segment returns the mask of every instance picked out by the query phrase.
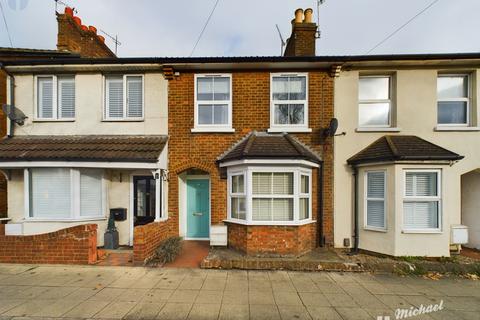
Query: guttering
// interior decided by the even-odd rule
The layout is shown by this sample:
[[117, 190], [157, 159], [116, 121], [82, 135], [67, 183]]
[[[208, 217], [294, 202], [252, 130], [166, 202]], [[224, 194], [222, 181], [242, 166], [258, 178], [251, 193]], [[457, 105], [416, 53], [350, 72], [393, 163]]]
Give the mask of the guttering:
[[351, 168], [353, 169], [354, 185], [354, 245], [350, 253], [353, 254], [357, 254], [359, 250], [359, 226], [358, 205], [358, 169], [355, 165]]
[[324, 225], [323, 221], [324, 217], [323, 210], [324, 204], [323, 206], [324, 198], [323, 199], [324, 185], [323, 181], [324, 173], [324, 163], [323, 160], [319, 168], [318, 179], [318, 184], [319, 188], [318, 195], [318, 213], [317, 213], [318, 231], [319, 238], [318, 239], [318, 243], [320, 247], [325, 247]]

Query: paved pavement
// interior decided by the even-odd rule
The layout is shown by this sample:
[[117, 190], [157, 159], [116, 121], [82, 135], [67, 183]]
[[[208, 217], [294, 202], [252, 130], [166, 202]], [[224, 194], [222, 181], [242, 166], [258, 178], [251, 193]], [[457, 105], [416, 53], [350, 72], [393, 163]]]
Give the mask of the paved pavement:
[[444, 310], [410, 319], [480, 319], [480, 282], [455, 278], [443, 279], [439, 281], [426, 280], [418, 277], [400, 277], [392, 275], [385, 275], [326, 273], [231, 271], [191, 269], [156, 269], [125, 267], [85, 267], [5, 265], [0, 264], [0, 319], [50, 318], [163, 319], [375, 319], [380, 315], [390, 315], [393, 320], [395, 308], [410, 308], [414, 306], [436, 304], [443, 300]]

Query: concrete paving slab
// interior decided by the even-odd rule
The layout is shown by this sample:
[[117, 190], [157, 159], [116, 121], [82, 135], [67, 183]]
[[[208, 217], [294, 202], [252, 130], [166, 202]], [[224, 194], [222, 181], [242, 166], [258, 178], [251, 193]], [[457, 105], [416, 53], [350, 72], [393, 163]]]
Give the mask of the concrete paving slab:
[[335, 308], [331, 307], [310, 306], [306, 306], [309, 313], [313, 320], [342, 320], [342, 318]]
[[193, 304], [189, 303], [173, 303], [167, 302], [161, 310], [157, 316], [157, 319], [168, 320], [182, 320], [187, 319], [188, 316]]
[[333, 294], [327, 293], [325, 294], [324, 294], [327, 299], [332, 306], [337, 307], [349, 306], [353, 307], [358, 305], [352, 298], [352, 297], [345, 293], [341, 294]]
[[303, 304], [306, 306], [310, 306], [314, 307], [315, 306], [326, 307], [330, 307], [331, 305], [327, 299], [324, 294], [320, 293], [301, 292], [299, 294]]
[[250, 319], [249, 311], [249, 307], [248, 304], [242, 304], [238, 305], [234, 304], [222, 304], [221, 307], [219, 316], [219, 320], [246, 320]]
[[56, 317], [56, 318], [60, 317], [81, 303], [81, 301], [75, 300], [60, 299], [54, 302], [50, 301], [49, 300], [49, 304], [42, 308], [40, 308], [38, 312], [34, 312], [31, 316], [40, 317]]
[[278, 292], [274, 291], [274, 299], [277, 306], [303, 306], [302, 300], [300, 298], [297, 292], [290, 292], [280, 291]]
[[366, 312], [366, 311], [361, 308], [360, 308], [335, 307], [336, 310], [344, 320], [371, 320], [372, 316]]
[[152, 303], [165, 302], [170, 298], [174, 291], [175, 290], [167, 289], [150, 289], [142, 298], [142, 302], [148, 302]]
[[244, 304], [248, 305], [249, 301], [248, 291], [244, 290], [236, 290], [232, 291], [228, 290], [225, 290], [223, 294], [222, 304], [245, 305]]
[[169, 302], [176, 303], [193, 303], [195, 300], [199, 292], [199, 290], [179, 290], [181, 289], [174, 291], [173, 293], [168, 300]]
[[191, 310], [187, 319], [196, 320], [217, 320], [218, 318], [221, 305], [219, 304], [194, 304]]
[[278, 309], [279, 308], [275, 305], [256, 304], [252, 305], [251, 303], [250, 308], [250, 317], [251, 319], [260, 320], [276, 320], [280, 319], [280, 315]]
[[139, 303], [133, 307], [130, 311], [124, 318], [125, 319], [130, 320], [153, 319], [155, 319], [158, 314], [165, 304], [165, 302], [153, 303], [141, 302], [143, 303]]
[[274, 297], [272, 292], [250, 290], [248, 293], [249, 300], [249, 304], [251, 305], [255, 304], [256, 305], [274, 305], [275, 303]]
[[1, 314], [22, 304], [26, 302], [26, 300], [16, 299], [12, 299], [4, 298], [4, 296], [0, 296], [0, 314]]
[[312, 318], [304, 306], [282, 305], [284, 306], [278, 306], [279, 311], [281, 318], [281, 319], [286, 320], [294, 319], [305, 320], [311, 320]]
[[91, 318], [97, 313], [103, 309], [103, 308], [109, 304], [109, 302], [105, 301], [98, 301], [89, 300], [82, 302], [72, 309], [63, 315], [64, 317], [71, 318], [81, 318], [86, 319]]
[[222, 303], [223, 293], [225, 292], [218, 290], [200, 290], [195, 300], [196, 305], [197, 304], [220, 304]]
[[106, 306], [99, 312], [95, 314], [94, 318], [111, 319], [121, 319], [127, 315], [133, 308], [136, 304], [136, 302], [126, 302], [114, 301], [116, 302], [112, 302]]

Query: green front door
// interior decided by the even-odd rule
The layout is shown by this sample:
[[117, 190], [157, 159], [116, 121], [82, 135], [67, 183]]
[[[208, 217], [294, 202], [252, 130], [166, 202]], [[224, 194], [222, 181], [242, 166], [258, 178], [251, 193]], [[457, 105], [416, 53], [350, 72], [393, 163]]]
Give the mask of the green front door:
[[187, 220], [186, 218], [187, 226], [187, 238], [209, 238], [210, 214], [209, 179], [187, 179]]

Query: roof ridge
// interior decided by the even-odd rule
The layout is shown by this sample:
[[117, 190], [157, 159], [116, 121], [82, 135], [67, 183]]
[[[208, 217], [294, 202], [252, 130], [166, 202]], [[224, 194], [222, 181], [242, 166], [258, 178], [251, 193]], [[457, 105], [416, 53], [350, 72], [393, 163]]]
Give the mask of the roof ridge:
[[297, 146], [297, 141], [294, 140], [292, 136], [291, 136], [287, 133], [285, 133], [284, 136], [289, 143], [294, 147], [294, 149], [302, 155], [305, 155], [305, 153], [303, 149], [299, 148], [298, 144]]
[[387, 135], [383, 137], [385, 138], [388, 145], [390, 149], [393, 154], [394, 157], [398, 157], [399, 156], [399, 152], [397, 148], [391, 138], [393, 136]]
[[[302, 142], [295, 137], [287, 133], [285, 136], [288, 141], [292, 144], [292, 146], [304, 156], [308, 156], [305, 151], [306, 150], [316, 157], [320, 160], [323, 161], [323, 157], [320, 155], [306, 144]], [[300, 146], [304, 148], [302, 148], [298, 147]]]
[[251, 135], [248, 138], [247, 144], [246, 145], [242, 153], [243, 155], [247, 155], [249, 152], [252, 146], [255, 141], [257, 136], [257, 132], [255, 131], [253, 131]]

